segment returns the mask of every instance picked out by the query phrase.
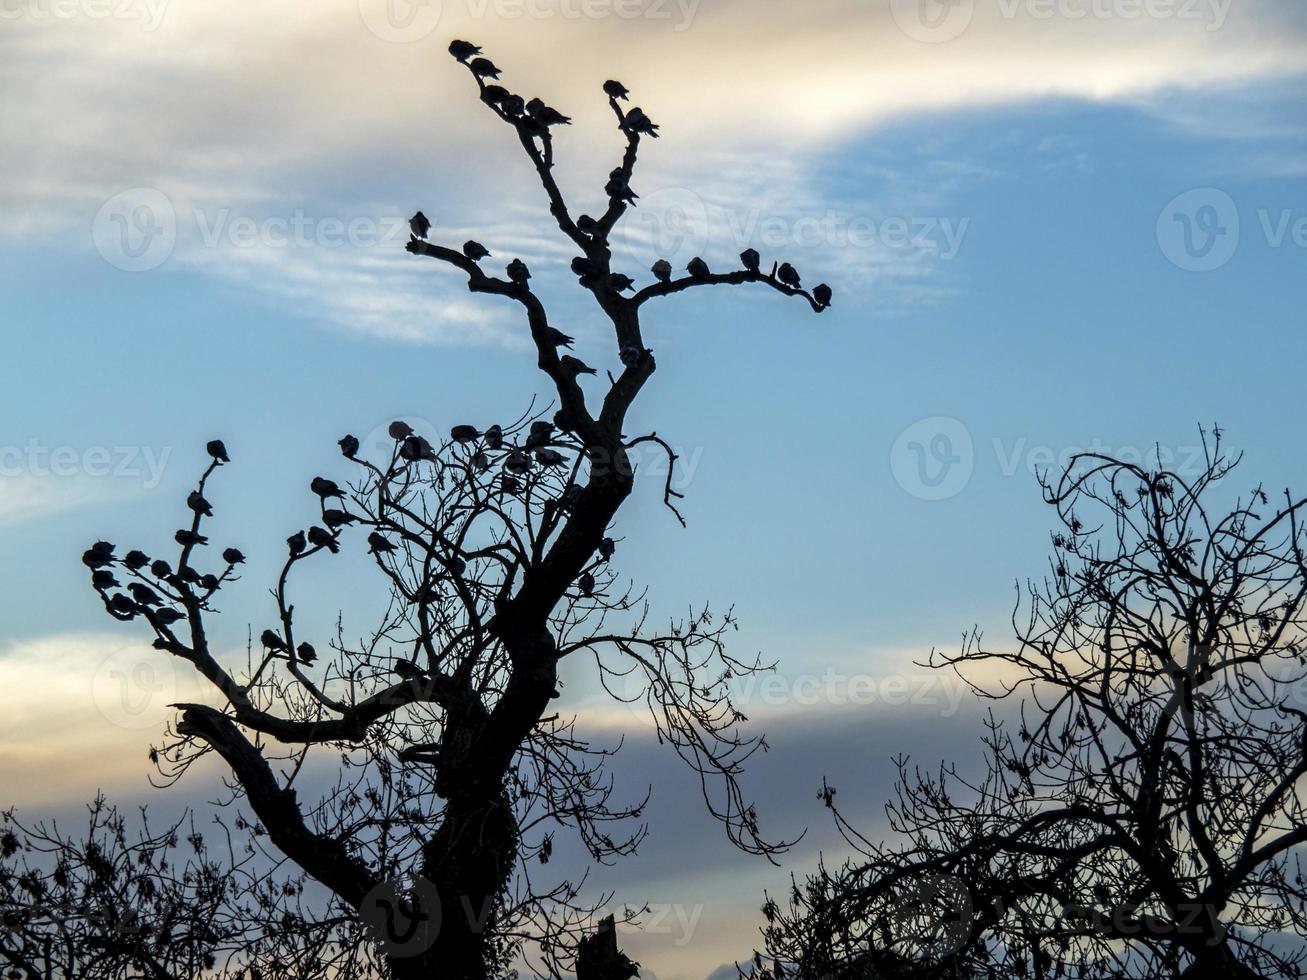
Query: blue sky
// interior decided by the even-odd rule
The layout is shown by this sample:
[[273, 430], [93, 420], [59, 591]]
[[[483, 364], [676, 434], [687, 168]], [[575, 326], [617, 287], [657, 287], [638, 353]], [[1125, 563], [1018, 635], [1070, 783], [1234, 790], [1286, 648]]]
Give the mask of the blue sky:
[[[511, 309], [468, 295], [455, 278], [404, 253], [394, 224], [421, 206], [450, 243], [476, 234], [502, 261], [519, 254], [588, 362], [617, 363], [599, 320], [575, 295], [561, 244], [504, 130], [483, 118], [443, 46], [466, 34], [578, 122], [560, 141], [559, 177], [574, 200], [594, 199], [617, 150], [597, 84], [621, 76], [664, 130], [635, 184], [647, 206], [634, 214], [629, 272], [640, 279], [659, 249], [726, 267], [747, 243], [835, 287], [835, 306], [821, 317], [770, 293], [695, 292], [650, 304], [645, 331], [660, 365], [627, 433], [655, 429], [684, 453], [687, 531], [659, 506], [659, 476], [645, 477], [620, 522], [622, 564], [668, 616], [701, 599], [735, 607], [743, 623], [736, 651], [763, 650], [789, 679], [834, 669], [918, 678], [907, 662], [979, 623], [1001, 638], [1018, 579], [1042, 572], [1049, 524], [1030, 468], [1080, 446], [1142, 452], [1159, 443], [1183, 465], [1213, 420], [1247, 456], [1240, 481], [1307, 488], [1301, 433], [1307, 253], [1307, 24], [1296, 4], [1248, 3], [1228, 12], [1219, 29], [1166, 17], [1039, 18], [982, 6], [959, 38], [927, 43], [904, 35], [901, 4], [812, 3], [805, 19], [780, 3], [703, 3], [681, 31], [659, 21], [472, 16], [450, 2], [432, 33], [400, 45], [375, 36], [367, 2], [317, 12], [165, 9], [158, 28], [35, 15], [0, 22], [1, 72], [51, 80], [2, 88], [0, 124], [16, 145], [0, 166], [0, 290], [9, 369], [1, 398], [0, 677], [28, 717], [50, 717], [51, 739], [0, 730], [0, 781], [33, 813], [89, 796], [99, 784], [126, 801], [145, 797], [146, 728], [114, 728], [81, 678], [139, 637], [102, 616], [77, 556], [97, 536], [146, 549], [171, 537], [209, 437], [223, 436], [235, 460], [211, 489], [225, 535], [252, 556], [246, 580], [226, 595], [221, 640], [236, 649], [270, 614], [264, 583], [287, 535], [311, 515], [310, 477], [349, 475], [333, 444], [346, 430], [362, 436], [403, 415], [435, 426], [511, 419], [544, 390]], [[778, 748], [752, 781], [783, 833], [812, 823], [813, 834], [781, 874], [730, 852], [720, 833], [696, 818], [688, 855], [667, 832], [622, 876], [623, 898], [706, 903], [700, 934], [683, 946], [660, 934], [630, 938], [655, 975], [698, 978], [752, 947], [761, 887], [807, 867], [829, 837], [814, 795], [825, 761], [877, 819], [889, 755], [904, 749], [948, 755], [973, 741], [970, 706], [940, 718], [838, 704], [760, 705]], [[130, 273], [105, 239], [106, 213], [145, 190], [163, 195], [177, 222], [176, 244], [157, 268]], [[323, 576], [311, 607], [324, 625], [359, 592], [367, 566], [356, 559]], [[90, 736], [104, 758], [69, 763], [58, 785], [20, 786]], [[676, 802], [692, 786], [636, 739], [636, 758]], [[66, 662], [69, 709], [53, 713], [35, 663]], [[568, 694], [603, 727], [623, 724], [577, 675]], [[274, 221], [301, 218], [309, 230], [302, 243], [283, 243]], [[70, 458], [67, 475], [52, 475], [29, 446]], [[357, 227], [338, 247], [331, 222]], [[104, 453], [124, 475], [99, 475]]]

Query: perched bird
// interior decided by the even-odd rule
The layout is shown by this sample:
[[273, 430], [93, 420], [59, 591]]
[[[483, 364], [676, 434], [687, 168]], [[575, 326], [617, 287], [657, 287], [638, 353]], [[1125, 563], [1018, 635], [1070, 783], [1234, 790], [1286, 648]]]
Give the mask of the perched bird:
[[466, 63], [469, 58], [482, 53], [482, 48], [467, 41], [455, 39], [451, 42], [448, 49], [450, 54], [459, 62]]
[[396, 547], [378, 532], [372, 531], [368, 536], [369, 551], [374, 554], [391, 553], [396, 551]]
[[262, 633], [260, 639], [264, 648], [278, 652], [286, 652], [287, 648], [286, 644], [282, 637], [277, 633], [270, 629], [265, 629]]
[[164, 625], [171, 625], [185, 618], [186, 614], [174, 608], [166, 607], [158, 610], [155, 614], [156, 619]]
[[212, 517], [213, 515], [211, 505], [198, 490], [196, 491], [191, 491], [187, 499], [187, 506], [194, 512], [203, 516]]
[[642, 357], [640, 349], [633, 346], [623, 346], [619, 351], [619, 358], [625, 367], [632, 367], [638, 365]]
[[591, 596], [594, 591], [596, 583], [592, 574], [584, 571], [578, 579], [578, 585], [582, 593], [587, 596]]
[[488, 59], [481, 57], [477, 57], [472, 60], [469, 66], [474, 74], [479, 78], [493, 78], [498, 79], [501, 73], [499, 69]]
[[541, 420], [532, 422], [524, 447], [527, 451], [547, 444], [552, 437], [555, 428], [551, 423]]
[[760, 267], [761, 257], [758, 251], [752, 248], [748, 248], [740, 254], [740, 259], [742, 264], [747, 271], [758, 273]]
[[211, 592], [217, 590], [220, 585], [220, 581], [218, 577], [210, 573], [201, 576], [199, 584], [206, 590]]
[[624, 100], [629, 98], [629, 90], [621, 83], [614, 80], [606, 80], [603, 85], [603, 91], [612, 99], [616, 100], [620, 99]]
[[827, 283], [822, 283], [813, 288], [813, 297], [822, 308], [830, 307], [833, 295], [831, 287]]
[[531, 277], [527, 266], [519, 259], [515, 259], [506, 266], [506, 271], [511, 281], [520, 285], [524, 285]]
[[389, 436], [396, 441], [400, 441], [413, 434], [413, 429], [406, 423], [397, 419], [389, 425], [388, 431]]
[[501, 474], [500, 481], [500, 488], [505, 492], [515, 494], [519, 492], [521, 488], [520, 482], [514, 477], [507, 474]]
[[149, 564], [150, 558], [139, 550], [131, 550], [123, 557], [123, 563], [129, 570], [137, 571]]
[[555, 427], [559, 430], [566, 433], [570, 433], [576, 431], [576, 425], [572, 416], [564, 409], [559, 408], [555, 414], [553, 419]]
[[340, 509], [325, 509], [323, 512], [323, 521], [330, 528], [337, 528], [357, 521], [358, 518]]
[[478, 451], [472, 456], [471, 461], [474, 468], [481, 472], [486, 471], [490, 465], [490, 460], [486, 453], [482, 451]]
[[312, 479], [310, 485], [310, 490], [316, 495], [323, 500], [332, 497], [343, 499], [343, 494], [340, 487], [332, 480], [318, 476]]
[[604, 189], [606, 194], [611, 198], [623, 201], [634, 206], [639, 196], [631, 188], [628, 181], [623, 177], [618, 175], [620, 171], [615, 171], [615, 175], [611, 176]]
[[359, 440], [351, 434], [347, 434], [337, 442], [344, 456], [351, 459], [355, 458], [360, 446]]
[[161, 600], [157, 593], [148, 586], [143, 583], [137, 582], [130, 582], [127, 587], [136, 603], [141, 606], [153, 606], [161, 604]]
[[131, 618], [138, 614], [139, 609], [135, 603], [126, 595], [122, 593], [117, 593], [109, 599], [109, 606], [112, 611], [117, 614], [129, 618]]
[[574, 338], [553, 327], [547, 327], [544, 331], [544, 336], [547, 342], [556, 347], [562, 347], [571, 348], [574, 340]]
[[305, 664], [309, 665], [313, 664], [317, 657], [316, 651], [312, 645], [306, 642], [302, 642], [297, 647], [296, 652], [298, 659]]
[[101, 541], [94, 544], [83, 553], [82, 560], [85, 565], [93, 570], [112, 563], [113, 559], [113, 544]]
[[160, 579], [166, 578], [172, 574], [171, 567], [168, 562], [160, 559], [152, 562], [150, 568], [151, 574]]
[[182, 580], [191, 584], [195, 584], [201, 581], [201, 574], [191, 566], [187, 565], [180, 569], [179, 575]]
[[578, 230], [586, 234], [591, 235], [595, 233], [598, 229], [598, 222], [591, 216], [587, 214], [581, 214], [576, 221], [576, 226]]
[[801, 288], [801, 282], [800, 277], [797, 271], [790, 263], [786, 262], [781, 264], [776, 274], [776, 278], [783, 284], [796, 289]]
[[669, 261], [665, 259], [660, 259], [655, 262], [651, 268], [651, 272], [659, 282], [665, 283], [670, 281], [672, 275], [673, 269]]
[[455, 425], [451, 430], [451, 438], [460, 444], [474, 441], [481, 435], [474, 425], [460, 424], [462, 425]]
[[501, 448], [503, 444], [503, 432], [502, 427], [498, 424], [494, 424], [486, 431], [484, 436], [486, 444], [491, 450], [497, 450]]
[[105, 569], [95, 569], [92, 574], [92, 582], [93, 588], [102, 591], [109, 588], [119, 587], [120, 583], [116, 579], [112, 571]]
[[609, 285], [612, 290], [619, 293], [634, 288], [634, 282], [629, 276], [619, 273], [611, 273], [609, 276]]
[[711, 273], [707, 264], [702, 258], [695, 256], [687, 265], [687, 270], [692, 277], [699, 278], [707, 278]]
[[638, 106], [628, 112], [625, 118], [625, 125], [628, 131], [657, 138], [659, 126], [653, 123], [645, 113]]
[[563, 466], [567, 459], [561, 453], [556, 450], [548, 448], [540, 448], [535, 451], [535, 460], [543, 466], [550, 467]]
[[518, 474], [523, 474], [529, 471], [531, 467], [531, 463], [529, 457], [523, 452], [519, 450], [515, 450], [508, 455], [503, 464], [505, 469], [511, 473]]
[[397, 675], [406, 680], [425, 677], [425, 675], [413, 662], [405, 658], [400, 657], [395, 659], [394, 666], [394, 670]]
[[612, 557], [615, 552], [615, 541], [610, 537], [606, 537], [601, 540], [598, 550], [603, 559], [608, 560]]
[[571, 124], [571, 119], [555, 109], [547, 105], [538, 98], [534, 98], [525, 105], [526, 113], [546, 126]]
[[492, 253], [480, 243], [474, 240], [468, 240], [463, 245], [462, 250], [464, 255], [472, 261], [478, 262], [485, 258], [490, 257]]
[[410, 218], [409, 222], [410, 230], [415, 237], [425, 240], [429, 233], [431, 226], [431, 222], [420, 209]]
[[404, 439], [400, 447], [400, 456], [407, 461], [414, 462], [425, 460], [434, 461], [437, 457], [434, 449], [429, 441], [422, 436], [414, 434]]
[[507, 114], [515, 118], [523, 116], [525, 111], [524, 101], [520, 95], [510, 94], [507, 98], [503, 100], [501, 107]]
[[596, 375], [597, 371], [587, 365], [578, 358], [570, 355], [564, 355], [560, 360], [560, 365], [564, 372], [573, 377], [583, 374]]
[[186, 529], [179, 529], [174, 536], [174, 540], [185, 547], [208, 544], [208, 538], [204, 536]]
[[586, 257], [579, 256], [572, 259], [570, 266], [573, 273], [584, 281], [595, 277], [601, 273], [601, 269], [596, 264]]
[[505, 87], [495, 84], [484, 86], [481, 96], [484, 101], [494, 104], [502, 104], [510, 98], [511, 94]]
[[324, 547], [334, 554], [339, 553], [339, 545], [334, 536], [322, 527], [315, 525], [309, 528], [307, 534], [308, 542], [315, 547]]
[[287, 538], [287, 543], [289, 551], [292, 556], [297, 556], [301, 554], [305, 551], [307, 546], [305, 533], [301, 530]]
[[229, 547], [222, 552], [222, 559], [229, 565], [236, 565], [245, 562], [245, 557], [239, 549], [233, 547]]
[[229, 463], [230, 459], [223, 441], [219, 439], [209, 441], [206, 445], [206, 451], [211, 457], [220, 463]]

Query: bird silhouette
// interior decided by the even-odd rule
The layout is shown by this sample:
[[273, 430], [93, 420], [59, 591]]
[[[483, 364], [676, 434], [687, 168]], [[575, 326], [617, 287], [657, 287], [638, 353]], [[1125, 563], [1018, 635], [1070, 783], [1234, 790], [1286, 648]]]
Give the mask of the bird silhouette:
[[205, 589], [210, 592], [215, 591], [220, 587], [220, 579], [211, 573], [207, 573], [201, 576], [199, 584]]
[[629, 90], [621, 83], [614, 80], [606, 80], [603, 85], [603, 90], [611, 99], [618, 100], [624, 100], [629, 99]]
[[340, 487], [332, 480], [318, 476], [313, 478], [310, 483], [310, 491], [323, 500], [332, 497], [343, 499], [344, 495]]
[[594, 591], [596, 583], [592, 574], [584, 571], [578, 579], [578, 585], [582, 593], [587, 596], [591, 596]]
[[560, 365], [565, 373], [574, 378], [581, 374], [596, 375], [597, 371], [587, 365], [578, 358], [568, 355], [564, 355], [560, 360]]
[[751, 272], [759, 272], [761, 258], [759, 252], [751, 247], [740, 253], [740, 260], [745, 269]]
[[456, 39], [451, 42], [448, 49], [450, 54], [457, 60], [463, 63], [467, 63], [468, 59], [482, 53], [482, 48], [476, 45], [466, 41]]
[[206, 451], [213, 459], [220, 463], [229, 463], [230, 459], [226, 447], [221, 439], [210, 440], [206, 445]]
[[490, 257], [492, 253], [480, 243], [474, 240], [469, 240], [463, 244], [462, 250], [464, 255], [474, 262], [478, 262], [485, 258]]
[[146, 566], [150, 561], [149, 557], [139, 550], [130, 550], [123, 558], [123, 563], [129, 570], [136, 571]]
[[127, 587], [133, 598], [138, 605], [147, 607], [159, 605], [161, 600], [157, 593], [146, 584], [138, 582], [130, 582]]
[[665, 283], [670, 281], [672, 275], [673, 269], [669, 261], [665, 259], [660, 259], [655, 261], [651, 268], [651, 272], [659, 282]]
[[171, 625], [185, 618], [186, 614], [177, 609], [168, 607], [158, 609], [155, 615], [156, 620], [165, 625]]
[[396, 551], [396, 546], [378, 532], [374, 531], [368, 534], [369, 551], [374, 554], [391, 553]]
[[554, 347], [565, 347], [570, 349], [574, 341], [574, 338], [553, 327], [546, 327], [543, 332], [545, 340]]
[[640, 107], [635, 107], [628, 112], [625, 119], [626, 128], [630, 131], [655, 138], [659, 136], [658, 132], [659, 126], [653, 123]]
[[584, 281], [592, 279], [600, 274], [602, 270], [591, 260], [582, 256], [577, 256], [572, 259], [570, 266], [572, 272]]
[[540, 448], [535, 451], [535, 459], [541, 465], [547, 467], [555, 467], [565, 465], [566, 459], [562, 453], [550, 448]]
[[545, 445], [550, 441], [554, 432], [554, 427], [551, 423], [541, 420], [537, 420], [532, 423], [523, 447], [528, 450]]
[[431, 222], [420, 209], [410, 218], [409, 222], [410, 230], [415, 237], [425, 240], [429, 233], [431, 226]]
[[598, 231], [598, 222], [591, 216], [587, 214], [581, 214], [576, 221], [576, 226], [578, 230], [588, 235], [591, 235]]
[[567, 433], [571, 433], [575, 431], [577, 426], [573, 416], [564, 409], [560, 408], [555, 414], [553, 418], [553, 422], [556, 428], [561, 431]]
[[178, 543], [184, 546], [203, 545], [208, 545], [208, 537], [186, 529], [179, 529], [174, 536], [174, 540]]
[[699, 278], [705, 278], [711, 275], [710, 270], [706, 262], [702, 258], [695, 256], [687, 265], [687, 270], [692, 277]]
[[490, 460], [486, 453], [482, 451], [478, 451], [471, 457], [471, 465], [479, 472], [484, 472], [490, 467]]
[[605, 192], [608, 197], [618, 199], [634, 206], [639, 196], [631, 188], [624, 175], [618, 169], [613, 172], [605, 186]]
[[434, 449], [429, 441], [421, 435], [414, 434], [405, 438], [400, 446], [399, 454], [401, 458], [409, 462], [416, 462], [422, 460], [434, 461], [438, 458]]
[[341, 509], [324, 509], [322, 515], [324, 523], [330, 528], [336, 528], [356, 522], [359, 519]]
[[316, 651], [312, 645], [306, 642], [302, 642], [297, 647], [296, 652], [298, 659], [306, 665], [312, 665], [317, 658]]
[[615, 551], [615, 541], [610, 537], [604, 537], [601, 541], [598, 550], [602, 558], [606, 560], [611, 559]]
[[337, 441], [343, 455], [347, 458], [353, 459], [356, 455], [360, 447], [359, 440], [351, 434], [348, 434]]
[[493, 104], [502, 104], [511, 97], [511, 93], [504, 86], [494, 84], [484, 86], [481, 95], [482, 99], [487, 102]]
[[519, 259], [515, 259], [506, 266], [506, 271], [511, 281], [519, 285], [523, 285], [531, 278], [530, 273], [526, 265]]
[[413, 434], [413, 428], [401, 420], [396, 420], [389, 425], [388, 430], [390, 437], [396, 441], [402, 440]]
[[417, 666], [414, 662], [404, 658], [400, 657], [395, 659], [393, 668], [395, 673], [403, 679], [407, 680], [425, 677], [425, 675]]
[[531, 467], [531, 463], [529, 458], [526, 453], [519, 450], [515, 450], [506, 457], [503, 465], [505, 469], [514, 474], [523, 474], [529, 471]]
[[92, 582], [93, 588], [103, 591], [109, 588], [119, 587], [120, 583], [116, 579], [111, 570], [101, 568], [93, 571], [92, 576]]
[[109, 599], [109, 605], [112, 611], [119, 615], [131, 618], [138, 614], [139, 609], [133, 601], [126, 595], [122, 593], [117, 593]]
[[464, 443], [474, 441], [481, 435], [475, 426], [463, 424], [454, 426], [451, 430], [451, 437], [455, 442]]
[[499, 69], [488, 59], [481, 57], [477, 57], [470, 62], [469, 66], [473, 73], [479, 78], [493, 78], [498, 79], [501, 73]]
[[307, 536], [309, 543], [316, 547], [324, 547], [334, 554], [339, 553], [339, 544], [331, 533], [319, 526], [315, 525], [308, 529]]
[[187, 499], [187, 507], [196, 513], [206, 517], [213, 517], [213, 512], [211, 506], [201, 493], [198, 491], [191, 491]]
[[306, 549], [306, 537], [304, 531], [299, 531], [287, 538], [287, 543], [291, 556], [297, 556], [303, 553]]
[[526, 113], [546, 126], [559, 125], [567, 125], [571, 123], [571, 118], [562, 114], [557, 110], [547, 105], [540, 98], [534, 98], [526, 104]]
[[813, 298], [824, 308], [831, 305], [833, 295], [831, 287], [827, 283], [822, 283], [813, 288]]
[[264, 648], [277, 652], [287, 652], [287, 646], [283, 638], [271, 629], [265, 629], [259, 637]]
[[168, 562], [160, 559], [152, 562], [150, 566], [151, 574], [160, 579], [165, 579], [172, 574], [172, 569]]
[[245, 557], [239, 549], [232, 547], [228, 547], [222, 553], [222, 559], [229, 565], [236, 565], [245, 562]]
[[501, 474], [500, 479], [500, 487], [504, 492], [514, 494], [518, 493], [521, 488], [520, 482], [514, 477], [507, 474]]
[[797, 271], [789, 262], [781, 264], [776, 274], [776, 278], [783, 284], [796, 289], [801, 288], [801, 282], [800, 277]]
[[94, 570], [109, 564], [114, 560], [113, 553], [113, 545], [107, 542], [97, 542], [83, 553], [82, 560], [86, 566]]
[[486, 430], [485, 437], [486, 445], [493, 450], [497, 450], [501, 448], [503, 444], [503, 431], [501, 425], [495, 424]]
[[501, 107], [507, 114], [515, 118], [522, 117], [525, 111], [524, 101], [520, 95], [511, 94], [503, 100]]
[[611, 273], [609, 276], [609, 285], [612, 290], [619, 293], [634, 288], [634, 282], [629, 276], [619, 273]]
[[198, 571], [188, 565], [181, 568], [179, 572], [179, 577], [184, 581], [191, 584], [195, 584], [201, 581], [202, 577]]

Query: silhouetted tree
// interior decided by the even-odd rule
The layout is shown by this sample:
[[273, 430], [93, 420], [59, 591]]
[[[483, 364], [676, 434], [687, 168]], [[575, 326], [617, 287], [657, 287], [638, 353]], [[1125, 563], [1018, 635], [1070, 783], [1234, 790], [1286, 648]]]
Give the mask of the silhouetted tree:
[[969, 777], [952, 765], [924, 772], [901, 758], [899, 786], [886, 811], [898, 839], [884, 844], [860, 834], [840, 811], [831, 786], [820, 794], [858, 856], [836, 870], [823, 867], [793, 891], [786, 911], [768, 899], [766, 945], [773, 959], [811, 976], [827, 975], [874, 949], [909, 955], [935, 975], [1063, 977], [1298, 977], [1304, 957], [1307, 917], [1300, 848], [1307, 836], [1300, 781], [1307, 772], [1307, 659], [1303, 501], [1255, 488], [1245, 500], [1222, 496], [1237, 460], [1224, 457], [1219, 430], [1205, 435], [1202, 472], [1185, 474], [1097, 454], [1078, 455], [1058, 479], [1040, 481], [1060, 520], [1049, 575], [1028, 585], [1012, 621], [1019, 641], [1011, 651], [992, 651], [974, 631], [957, 654], [931, 654], [931, 666], [957, 671], [981, 698], [1021, 698], [1019, 716], [987, 721], [987, 771]]
[[[789, 845], [765, 838], [738, 779], [761, 738], [743, 734], [726, 682], [764, 667], [729, 655], [723, 642], [734, 621], [705, 609], [652, 630], [642, 594], [618, 583], [610, 526], [633, 487], [632, 449], [646, 446], [676, 457], [658, 434], [624, 437], [630, 409], [656, 368], [640, 319], [647, 304], [698, 286], [757, 283], [804, 300], [818, 313], [829, 304], [829, 289], [805, 291], [792, 267], [711, 273], [700, 260], [686, 277], [667, 275], [641, 289], [611, 265], [610, 235], [637, 198], [630, 185], [642, 139], [658, 129], [640, 109], [623, 110], [624, 87], [604, 85], [626, 147], [605, 188], [606, 204], [599, 218], [573, 215], [553, 177], [552, 127], [568, 121], [553, 109], [488, 82], [501, 74], [473, 44], [455, 41], [450, 52], [471, 71], [481, 99], [518, 137], [560, 232], [580, 251], [571, 268], [612, 325], [618, 369], [588, 398], [580, 379], [596, 372], [561, 349], [572, 341], [552, 324], [522, 259], [509, 261], [504, 279], [482, 270], [490, 250], [474, 240], [456, 248], [428, 241], [432, 223], [418, 211], [407, 248], [465, 275], [468, 289], [518, 306], [558, 405], [551, 421], [529, 413], [512, 425], [458, 425], [440, 446], [396, 421], [388, 459], [368, 459], [352, 435], [341, 440], [341, 450], [359, 469], [348, 488], [319, 477], [310, 488], [320, 501], [320, 522], [287, 538], [285, 562], [273, 587], [276, 614], [239, 672], [220, 661], [211, 647], [209, 625], [219, 592], [235, 580], [243, 555], [208, 544], [211, 479], [230, 459], [222, 442], [209, 443], [212, 460], [187, 501], [194, 518], [176, 534], [177, 549], [165, 562], [100, 541], [83, 556], [107, 612], [120, 621], [144, 621], [160, 653], [189, 665], [214, 688], [215, 702], [184, 704], [157, 757], [163, 775], [173, 781], [204, 756], [216, 754], [231, 772], [232, 805], [247, 809], [267, 860], [289, 862], [326, 890], [330, 900], [320, 912], [296, 911], [340, 956], [331, 966], [340, 977], [366, 971], [369, 956], [395, 977], [478, 978], [503, 971], [523, 941], [535, 942], [546, 974], [569, 970], [597, 903], [580, 904], [577, 881], [543, 882], [557, 828], [570, 828], [597, 863], [632, 853], [646, 832], [638, 822], [645, 802], [618, 803], [606, 762], [614, 750], [595, 746], [552, 710], [562, 660], [592, 657], [596, 675], [615, 696], [647, 702], [659, 735], [698, 773], [709, 808], [738, 848], [771, 858]], [[390, 610], [366, 642], [350, 643], [339, 628], [329, 650], [314, 648], [321, 627], [296, 619], [291, 582], [304, 564], [366, 547], [391, 590]], [[304, 774], [335, 761], [339, 778], [325, 794], [306, 791]], [[380, 949], [358, 939], [369, 923]], [[663, 500], [676, 512], [670, 475]]]

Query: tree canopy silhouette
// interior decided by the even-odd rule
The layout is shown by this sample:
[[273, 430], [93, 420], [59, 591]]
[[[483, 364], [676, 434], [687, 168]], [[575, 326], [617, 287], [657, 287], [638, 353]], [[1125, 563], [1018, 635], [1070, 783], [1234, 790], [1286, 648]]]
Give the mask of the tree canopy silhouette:
[[[676, 454], [656, 432], [626, 438], [630, 410], [657, 367], [640, 318], [649, 305], [702, 286], [757, 284], [803, 300], [818, 313], [831, 302], [829, 286], [805, 291], [792, 265], [762, 267], [756, 252], [745, 253], [743, 269], [713, 274], [699, 258], [679, 277], [663, 261], [647, 286], [614, 268], [609, 236], [638, 198], [631, 185], [642, 140], [659, 136], [658, 128], [613, 80], [603, 84], [625, 146], [598, 216], [574, 215], [553, 177], [553, 129], [570, 120], [538, 99], [525, 100], [494, 81], [501, 74], [473, 43], [454, 41], [449, 52], [471, 72], [480, 100], [512, 130], [532, 167], [558, 231], [579, 250], [571, 269], [611, 324], [617, 370], [605, 378], [565, 350], [573, 340], [553, 325], [523, 260], [513, 257], [500, 278], [483, 268], [493, 250], [473, 240], [458, 247], [431, 241], [432, 222], [417, 211], [407, 249], [465, 276], [468, 289], [518, 307], [558, 409], [550, 420], [530, 412], [510, 424], [460, 424], [438, 445], [396, 420], [386, 459], [369, 459], [353, 435], [339, 441], [356, 474], [347, 487], [321, 476], [309, 487], [321, 510], [317, 523], [289, 535], [268, 621], [239, 671], [221, 660], [210, 641], [210, 621], [222, 592], [237, 581], [245, 555], [214, 540], [210, 516], [221, 511], [218, 471], [240, 455], [219, 441], [209, 443], [210, 462], [187, 501], [191, 516], [167, 558], [98, 541], [83, 556], [106, 612], [118, 621], [145, 624], [158, 651], [190, 667], [212, 687], [214, 703], [184, 703], [154, 758], [171, 782], [205, 756], [217, 756], [229, 771], [230, 798], [217, 826], [290, 875], [291, 896], [315, 881], [329, 897], [270, 917], [258, 904], [265, 880], [232, 881], [235, 865], [210, 855], [226, 901], [243, 913], [199, 955], [218, 969], [347, 977], [380, 970], [392, 976], [466, 978], [498, 974], [530, 942], [538, 972], [628, 975], [609, 920], [576, 956], [597, 904], [578, 899], [579, 881], [547, 879], [555, 832], [571, 832], [596, 863], [631, 854], [644, 836], [643, 801], [618, 802], [611, 770], [613, 748], [595, 745], [555, 709], [560, 662], [588, 657], [596, 677], [617, 697], [647, 704], [658, 736], [699, 775], [708, 807], [737, 847], [771, 859], [790, 844], [764, 835], [740, 780], [746, 760], [765, 743], [740, 729], [745, 717], [731, 701], [728, 678], [764, 669], [761, 661], [735, 659], [724, 645], [734, 619], [703, 608], [657, 629], [642, 593], [619, 578], [612, 523], [634, 487], [633, 449]], [[296, 618], [294, 584], [304, 565], [366, 550], [392, 597], [384, 619], [363, 643], [324, 641], [322, 625]], [[304, 773], [335, 765], [337, 780], [322, 794], [306, 787]], [[267, 948], [231, 950], [263, 921]], [[662, 499], [680, 519], [669, 475]], [[286, 950], [313, 949], [292, 965]]]

